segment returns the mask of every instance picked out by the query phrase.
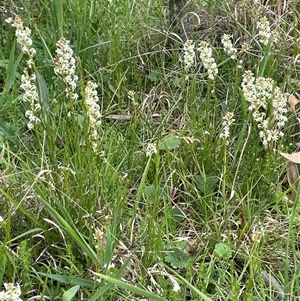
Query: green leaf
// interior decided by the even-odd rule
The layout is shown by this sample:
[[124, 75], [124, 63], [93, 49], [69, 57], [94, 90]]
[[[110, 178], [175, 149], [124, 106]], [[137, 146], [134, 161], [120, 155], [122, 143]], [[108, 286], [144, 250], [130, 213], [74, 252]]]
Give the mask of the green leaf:
[[209, 194], [213, 192], [216, 187], [218, 183], [218, 178], [214, 172], [212, 172], [208, 174], [199, 175], [195, 175], [196, 185], [197, 189], [206, 194]]
[[[82, 250], [82, 251], [86, 252], [87, 256], [94, 261], [98, 261], [98, 256], [90, 244], [86, 241], [81, 233], [74, 223], [74, 222], [72, 218], [67, 210], [58, 199], [55, 199], [57, 205], [61, 211], [62, 215], [57, 211], [55, 209], [50, 202], [49, 202], [40, 195], [39, 198], [40, 203], [42, 204], [55, 219], [57, 222], [68, 234], [77, 244]], [[54, 199], [54, 196], [51, 197]]]
[[176, 207], [172, 209], [172, 215], [176, 222], [182, 222], [185, 218], [185, 216], [182, 210], [177, 207]]
[[171, 267], [166, 266], [166, 270], [167, 269], [173, 273], [177, 278], [178, 279], [181, 281], [189, 288], [198, 295], [201, 299], [198, 300], [210, 301], [214, 301], [208, 297], [194, 286], [188, 281], [180, 275], [175, 271], [170, 268]]
[[163, 137], [161, 141], [159, 143], [158, 148], [161, 150], [170, 150], [175, 149], [180, 147], [181, 141], [178, 137], [170, 135], [166, 135], [168, 136]]
[[75, 286], [74, 286], [65, 292], [62, 297], [62, 301], [68, 301], [72, 300], [72, 299], [76, 294], [80, 287], [81, 286], [77, 285]]
[[215, 246], [214, 253], [215, 253], [217, 257], [222, 258], [228, 259], [231, 258], [232, 254], [232, 250], [231, 249], [227, 244], [221, 243], [217, 243]]
[[84, 287], [93, 288], [94, 286], [94, 281], [84, 279], [75, 277], [73, 276], [69, 276], [54, 274], [49, 274], [41, 272], [36, 273], [40, 275], [58, 281], [62, 283], [71, 284]]
[[[138, 295], [143, 296], [152, 300], [159, 301], [167, 301], [167, 300], [150, 292], [146, 290], [130, 284], [118, 279], [102, 274], [98, 273], [93, 273], [97, 276], [102, 278], [107, 281], [124, 289], [132, 292]], [[89, 301], [91, 300], [90, 298]]]
[[5, 83], [3, 91], [3, 93], [8, 93], [9, 91], [12, 87], [15, 82], [17, 75], [17, 69], [23, 56], [23, 53], [21, 52], [18, 57], [16, 61], [15, 60], [15, 55], [14, 57], [15, 51], [15, 42], [11, 50], [11, 53], [8, 66], [7, 66]]
[[0, 62], [0, 67], [7, 67], [9, 63], [9, 60], [5, 59], [1, 59]]
[[8, 243], [11, 243], [24, 237], [25, 236], [29, 235], [32, 236], [32, 234], [36, 232], [40, 232], [45, 231], [41, 228], [35, 228], [31, 229], [17, 236], [10, 240], [9, 241]]
[[17, 143], [15, 138], [15, 134], [13, 130], [7, 125], [1, 117], [0, 120], [0, 130], [7, 139], [12, 143], [16, 145]]
[[147, 78], [151, 80], [152, 82], [156, 82], [160, 80], [162, 75], [158, 70], [151, 70], [153, 71], [149, 71], [151, 72], [149, 73]]
[[153, 185], [149, 185], [144, 188], [144, 195], [148, 197], [150, 197], [154, 194], [155, 190], [155, 185], [151, 184]]
[[83, 129], [84, 123], [84, 116], [82, 114], [78, 114], [77, 117], [77, 122], [81, 129], [82, 127]]
[[47, 104], [49, 104], [49, 93], [46, 81], [45, 80], [42, 75], [38, 72], [36, 72], [36, 77], [39, 93], [40, 99], [40, 103], [43, 107], [44, 106]]
[[187, 267], [188, 263], [188, 262], [190, 259], [190, 258], [189, 254], [184, 252], [178, 248], [173, 248], [164, 259], [172, 265], [172, 267], [177, 268]]
[[[109, 290], [114, 285], [111, 281], [110, 283], [106, 283], [106, 284], [101, 286], [95, 293], [94, 295], [90, 297], [89, 301], [96, 301], [105, 294], [105, 292]], [[129, 256], [122, 266], [121, 267], [114, 276], [115, 279], [119, 279], [123, 277], [124, 274], [126, 269], [131, 262], [132, 256]]]

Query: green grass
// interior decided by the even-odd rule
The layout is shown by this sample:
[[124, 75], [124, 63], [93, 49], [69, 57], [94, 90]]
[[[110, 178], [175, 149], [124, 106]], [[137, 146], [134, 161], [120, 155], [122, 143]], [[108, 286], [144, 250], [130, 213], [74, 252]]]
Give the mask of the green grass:
[[[233, 17], [234, 3], [230, 1], [194, 1], [201, 17], [201, 8], [225, 22], [226, 26], [198, 32], [193, 37], [196, 47], [201, 40], [207, 41], [213, 50], [212, 54], [218, 66], [218, 75], [211, 81], [196, 51], [195, 66], [184, 71], [182, 44], [168, 27], [168, 1], [125, 0], [115, 1], [74, 0], [70, 1], [15, 1], [0, 4], [0, 130], [0, 216], [4, 218], [0, 226], [0, 291], [4, 290], [4, 283], [20, 283], [23, 300], [66, 300], [276, 300], [271, 288], [263, 278], [263, 272], [273, 276], [283, 285], [287, 301], [299, 298], [299, 257], [298, 234], [300, 230], [298, 196], [292, 204], [289, 199], [292, 189], [284, 180], [287, 162], [278, 152], [295, 152], [297, 140], [292, 137], [298, 126], [296, 118], [287, 112], [288, 121], [284, 129], [284, 135], [277, 143], [264, 147], [261, 141], [257, 124], [248, 108], [241, 84], [245, 70], [251, 70], [255, 77], [270, 77], [281, 90], [295, 95], [299, 88], [297, 55], [300, 51], [296, 0], [288, 4], [280, 22], [276, 23], [277, 1], [269, 1], [269, 7], [257, 6], [254, 13], [252, 1], [239, 1], [240, 19]], [[41, 108], [39, 115], [41, 122], [29, 131], [25, 114], [29, 107], [22, 99], [21, 79], [28, 55], [22, 53], [15, 36], [15, 29], [3, 20], [18, 14], [30, 30], [35, 50], [34, 69]], [[78, 101], [72, 101], [66, 96], [64, 80], [54, 72], [57, 40], [63, 36], [68, 40], [76, 58]], [[83, 101], [86, 96], [85, 88], [89, 80], [96, 82], [102, 121], [96, 140], [98, 151], [94, 152], [87, 109]], [[255, 23], [266, 15], [274, 30], [278, 24], [279, 39], [276, 44], [262, 45]], [[224, 33], [232, 34], [238, 50], [237, 59], [233, 60], [224, 52], [220, 40]], [[224, 130], [223, 118], [227, 112], [234, 112], [234, 119], [227, 142], [219, 136]], [[157, 153], [145, 156], [149, 144], [157, 148]], [[265, 115], [271, 119], [273, 110], [269, 105]], [[240, 51], [244, 41], [251, 46], [244, 52]], [[181, 286], [179, 291], [174, 290], [175, 280]]]

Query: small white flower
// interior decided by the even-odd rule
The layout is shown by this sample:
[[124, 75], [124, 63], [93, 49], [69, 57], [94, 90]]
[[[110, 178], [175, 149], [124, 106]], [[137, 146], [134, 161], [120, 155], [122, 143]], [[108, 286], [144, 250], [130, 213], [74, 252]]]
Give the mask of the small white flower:
[[0, 294], [0, 301], [7, 301], [8, 299], [7, 293], [3, 291], [1, 291]]
[[31, 47], [33, 43], [31, 37], [31, 31], [28, 27], [24, 27], [23, 24], [22, 20], [18, 17], [16, 17], [13, 22], [12, 26], [16, 28], [16, 30], [15, 34], [17, 38], [17, 41], [20, 45], [23, 52], [23, 53], [28, 54], [31, 59], [36, 52], [35, 49]]
[[78, 77], [75, 73], [76, 69], [75, 63], [75, 59], [73, 56], [73, 51], [69, 45], [70, 42], [63, 37], [56, 43], [57, 48], [56, 51], [55, 65], [54, 72], [57, 74], [61, 75], [66, 85], [66, 93], [68, 97], [72, 100], [77, 101], [78, 95], [74, 92], [77, 86]]
[[9, 24], [11, 24], [13, 20], [11, 17], [8, 18], [4, 21]]
[[199, 52], [200, 50], [200, 58], [202, 62], [205, 69], [207, 69], [209, 79], [214, 80], [216, 75], [218, 74], [218, 69], [214, 59], [212, 56], [212, 49], [210, 48], [208, 43], [204, 41], [200, 42], [198, 50]]
[[36, 124], [40, 123], [40, 119], [36, 116], [38, 112], [41, 108], [41, 106], [38, 102], [38, 91], [35, 83], [36, 77], [34, 73], [30, 75], [29, 74], [28, 70], [25, 68], [21, 77], [21, 83], [20, 87], [24, 92], [23, 97], [23, 101], [30, 104], [30, 109], [25, 112], [25, 116], [29, 119], [29, 123], [27, 125], [29, 129], [33, 129]]
[[19, 284], [16, 285], [16, 286], [12, 283], [4, 283], [4, 286], [6, 291], [4, 292], [5, 291], [0, 292], [0, 301], [21, 301], [23, 300], [19, 298], [21, 294], [21, 290]]
[[184, 52], [184, 67], [187, 72], [194, 64], [195, 60], [195, 49], [194, 51], [195, 46], [192, 40], [187, 40], [184, 44], [183, 48]]
[[221, 42], [224, 48], [225, 53], [229, 55], [232, 59], [235, 59], [236, 57], [237, 50], [233, 45], [230, 39], [230, 36], [226, 34], [225, 33], [222, 37]]
[[108, 270], [114, 268], [115, 266], [115, 264], [113, 263], [109, 263], [108, 265], [106, 264], [103, 265], [103, 268]]
[[260, 242], [264, 235], [264, 229], [261, 227], [260, 229], [255, 225], [252, 232], [251, 237], [251, 238], [254, 243], [258, 243]]
[[151, 143], [148, 143], [146, 150], [146, 156], [149, 157], [153, 155], [151, 154], [155, 154], [157, 153], [157, 149], [155, 144]]
[[0, 216], [0, 222], [1, 224], [4, 220], [2, 216]]
[[271, 32], [270, 24], [266, 17], [262, 17], [257, 23], [257, 28], [259, 31], [258, 35], [260, 36], [259, 42], [260, 41], [263, 45], [267, 46], [269, 42], [270, 38], [272, 38], [272, 43], [277, 43], [279, 38], [279, 36], [278, 32], [274, 30], [272, 31]]
[[236, 120], [232, 117], [234, 117], [234, 114], [231, 112], [227, 112], [223, 119], [224, 120], [222, 124], [223, 128], [223, 130], [221, 134], [220, 133], [220, 138], [225, 140], [227, 145], [229, 144], [228, 138], [230, 137], [230, 127], [233, 123]]
[[85, 89], [85, 100], [87, 115], [89, 119], [89, 132], [90, 138], [92, 142], [94, 151], [97, 151], [98, 143], [97, 145], [98, 135], [98, 128], [100, 127], [101, 123], [101, 116], [100, 107], [98, 104], [98, 98], [96, 89], [98, 85], [90, 81], [89, 80]]
[[[271, 78], [258, 77], [256, 80], [251, 71], [245, 71], [242, 84], [243, 93], [246, 100], [249, 104], [248, 108], [257, 124], [257, 127], [261, 130], [259, 134], [263, 144], [266, 148], [271, 143], [276, 143], [279, 138], [283, 136], [281, 129], [283, 129], [287, 121], [286, 113], [288, 112], [286, 101], [283, 94]], [[271, 116], [266, 116], [269, 109], [270, 111]]]

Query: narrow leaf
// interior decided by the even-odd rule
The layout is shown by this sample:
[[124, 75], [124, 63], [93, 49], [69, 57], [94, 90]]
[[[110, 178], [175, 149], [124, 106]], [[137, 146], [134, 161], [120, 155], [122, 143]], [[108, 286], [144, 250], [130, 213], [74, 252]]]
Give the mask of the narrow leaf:
[[79, 278], [73, 276], [69, 276], [54, 274], [49, 274], [41, 272], [37, 272], [39, 275], [47, 277], [47, 278], [55, 280], [61, 282], [61, 283], [70, 284], [76, 285], [84, 287], [93, 288], [94, 286], [94, 282], [90, 280]]
[[166, 268], [172, 272], [172, 273], [176, 275], [177, 279], [181, 280], [184, 284], [198, 295], [199, 296], [203, 299], [199, 299], [199, 300], [210, 301], [214, 301], [208, 297], [203, 293], [195, 287], [188, 281], [177, 273], [177, 272], [170, 268], [171, 267], [166, 266]]
[[97, 276], [126, 290], [128, 290], [134, 293], [144, 297], [149, 298], [156, 301], [167, 301], [167, 300], [163, 298], [138, 287], [130, 284], [118, 279], [102, 274], [98, 273], [93, 273]]
[[15, 138], [15, 134], [14, 132], [5, 121], [1, 118], [0, 119], [0, 130], [7, 139], [12, 143], [16, 145], [17, 143]]
[[77, 285], [75, 286], [74, 286], [65, 292], [62, 297], [62, 301], [68, 301], [72, 300], [72, 299], [76, 294], [80, 287], [81, 286]]

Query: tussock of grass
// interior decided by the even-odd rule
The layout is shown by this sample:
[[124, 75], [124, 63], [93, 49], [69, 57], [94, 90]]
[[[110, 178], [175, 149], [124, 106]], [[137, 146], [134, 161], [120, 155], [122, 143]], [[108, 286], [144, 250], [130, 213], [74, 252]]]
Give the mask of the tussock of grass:
[[[1, 3], [0, 12], [2, 19], [20, 17], [24, 27], [29, 27], [34, 54], [21, 47], [13, 25], [2, 21], [0, 29], [0, 143], [0, 287], [0, 300], [13, 300], [6, 295], [10, 288], [23, 300], [72, 300], [270, 300], [295, 299], [300, 296], [298, 278], [298, 237], [299, 227], [297, 187], [290, 187], [291, 181], [285, 182], [286, 160], [278, 154], [297, 151], [297, 108], [283, 113], [287, 118], [283, 126], [277, 128], [283, 137], [266, 140], [260, 132], [275, 128], [278, 121], [274, 93], [288, 93], [297, 96], [299, 38], [297, 3], [243, 1], [196, 1], [186, 7], [194, 21], [200, 20], [200, 26], [193, 24], [192, 40], [183, 45], [179, 33], [169, 27], [167, 2], [159, 1], [37, 1], [33, 3], [20, 0]], [[250, 103], [245, 89], [251, 85], [242, 85], [246, 70], [252, 71], [256, 87], [261, 77], [273, 79], [266, 106], [249, 110]], [[58, 59], [57, 43], [62, 36], [71, 50], [68, 65], [75, 65], [71, 78], [57, 67], [64, 62]], [[24, 71], [25, 67], [37, 92], [32, 101], [24, 99]], [[264, 40], [256, 25], [265, 16], [273, 32]], [[234, 43], [223, 50], [224, 34]], [[269, 122], [266, 129], [260, 117]]]

